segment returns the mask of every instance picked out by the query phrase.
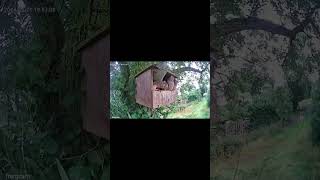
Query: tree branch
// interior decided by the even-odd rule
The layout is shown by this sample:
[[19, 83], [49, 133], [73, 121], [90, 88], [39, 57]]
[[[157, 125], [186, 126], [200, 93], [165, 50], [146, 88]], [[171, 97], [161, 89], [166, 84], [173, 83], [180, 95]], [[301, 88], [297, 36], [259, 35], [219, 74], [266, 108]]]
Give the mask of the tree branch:
[[187, 67], [181, 67], [183, 68], [179, 68], [172, 71], [178, 74], [179, 74], [186, 71], [190, 71], [200, 73], [204, 72], [202, 71], [204, 70], [195, 69], [197, 68]]
[[[254, 17], [249, 17], [247, 18], [237, 18], [226, 21], [220, 24], [212, 24], [210, 28], [213, 30], [217, 29], [221, 30], [222, 35], [226, 36], [232, 33], [239, 32], [245, 30], [262, 30], [273, 33], [273, 34], [277, 34], [290, 37], [291, 30], [284, 27], [280, 25], [274, 24], [273, 22]], [[212, 34], [215, 31], [211, 31], [211, 36], [215, 36], [215, 34]]]
[[293, 29], [289, 29], [283, 26], [279, 25], [267, 20], [261, 19], [256, 17], [238, 18], [233, 19], [223, 22], [220, 24], [212, 24], [210, 28], [211, 28], [211, 32], [210, 34], [212, 38], [210, 39], [215, 39], [214, 37], [218, 35], [226, 36], [227, 35], [245, 30], [263, 30], [271, 33], [285, 36], [291, 39], [295, 39], [295, 37], [298, 33], [303, 31], [306, 26], [311, 22], [312, 22], [312, 17], [315, 11], [320, 8], [320, 4], [310, 10], [308, 14], [306, 16], [305, 20], [302, 21], [300, 25], [297, 26]]
[[310, 10], [308, 14], [307, 14], [305, 19], [301, 22], [301, 24], [296, 27], [292, 30], [290, 38], [293, 39], [294, 39], [299, 32], [303, 32], [303, 31], [308, 24], [312, 23], [312, 17], [315, 11], [320, 8], [320, 4], [316, 6]]

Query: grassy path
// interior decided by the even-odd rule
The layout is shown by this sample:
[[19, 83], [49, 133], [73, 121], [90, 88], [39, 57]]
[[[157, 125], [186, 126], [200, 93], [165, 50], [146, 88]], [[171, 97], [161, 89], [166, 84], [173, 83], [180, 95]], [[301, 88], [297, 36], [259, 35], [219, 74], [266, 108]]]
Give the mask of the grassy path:
[[[320, 151], [312, 146], [310, 139], [310, 128], [309, 121], [305, 121], [298, 123], [284, 129], [281, 132], [274, 135], [263, 136], [245, 146], [241, 149], [240, 156], [238, 154], [229, 159], [218, 159], [215, 163], [211, 163], [210, 173], [211, 179], [224, 180], [224, 179], [237, 180], [249, 180], [253, 179], [258, 180], [279, 180], [285, 179], [296, 180], [313, 180], [320, 179]], [[238, 163], [238, 169], [236, 175], [235, 174], [236, 168]]]
[[183, 110], [179, 112], [174, 112], [176, 113], [169, 114], [167, 118], [209, 118], [209, 108], [206, 100], [201, 100], [203, 101], [196, 101], [192, 102]]

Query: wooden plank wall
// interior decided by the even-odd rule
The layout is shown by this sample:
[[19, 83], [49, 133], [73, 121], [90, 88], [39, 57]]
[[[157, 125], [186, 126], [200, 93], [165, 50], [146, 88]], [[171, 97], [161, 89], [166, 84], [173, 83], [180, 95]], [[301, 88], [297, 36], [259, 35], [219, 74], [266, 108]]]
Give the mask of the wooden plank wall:
[[95, 134], [95, 135], [110, 139], [110, 121], [108, 116], [109, 106], [109, 96], [107, 92], [109, 92], [109, 84], [106, 77], [109, 72], [110, 50], [110, 35], [106, 35], [106, 36], [100, 39], [93, 43], [89, 46], [83, 49], [82, 56], [82, 65], [85, 69], [85, 73], [86, 85], [85, 83], [86, 92], [85, 103], [83, 111], [83, 125], [86, 130]]
[[156, 108], [162, 106], [168, 105], [176, 101], [177, 94], [177, 90], [173, 90], [175, 91], [152, 91], [153, 93], [153, 108]]
[[140, 104], [147, 107], [152, 108], [152, 102], [153, 104], [152, 97], [152, 91], [151, 89], [153, 84], [152, 73], [151, 69], [146, 71], [137, 77], [136, 78], [136, 103]]

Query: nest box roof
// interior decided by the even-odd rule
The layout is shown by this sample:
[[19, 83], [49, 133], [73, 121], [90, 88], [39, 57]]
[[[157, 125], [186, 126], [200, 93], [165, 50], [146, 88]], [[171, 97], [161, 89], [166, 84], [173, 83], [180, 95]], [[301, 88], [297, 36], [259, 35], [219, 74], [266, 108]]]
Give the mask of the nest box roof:
[[[138, 73], [135, 77], [137, 77], [146, 71], [150, 69], [161, 69], [155, 65], [152, 65], [148, 67], [142, 71]], [[164, 70], [169, 74], [177, 78], [177, 76], [173, 73], [170, 71], [166, 69], [162, 69]]]
[[92, 44], [92, 43], [96, 41], [102, 37], [103, 37], [110, 32], [110, 28], [109, 26], [105, 26], [103, 27], [94, 34], [92, 35], [88, 38], [80, 43], [77, 47], [77, 51], [80, 51], [85, 48]]

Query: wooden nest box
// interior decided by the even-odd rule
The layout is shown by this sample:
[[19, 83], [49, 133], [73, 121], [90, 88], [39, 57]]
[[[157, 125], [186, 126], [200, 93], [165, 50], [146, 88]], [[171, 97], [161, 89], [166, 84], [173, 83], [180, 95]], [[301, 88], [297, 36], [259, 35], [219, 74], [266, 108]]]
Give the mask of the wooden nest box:
[[107, 93], [109, 89], [109, 85], [107, 79], [107, 73], [109, 72], [110, 50], [110, 32], [108, 27], [104, 27], [98, 32], [90, 38], [80, 44], [78, 50], [81, 54], [81, 64], [82, 78], [81, 82], [82, 100], [82, 112], [83, 128], [87, 131], [92, 133], [98, 136], [110, 139], [110, 121], [107, 115], [109, 110], [109, 106], [108, 97]]
[[[170, 104], [176, 101], [177, 93], [176, 85], [177, 83], [177, 76], [167, 70], [161, 69], [154, 65], [152, 65], [141, 72], [135, 76], [136, 88], [136, 93], [135, 95], [136, 103], [153, 109], [161, 106], [165, 106]], [[170, 84], [169, 78], [170, 79], [174, 80], [174, 88], [169, 88]], [[163, 84], [163, 89], [162, 86], [162, 82]]]

